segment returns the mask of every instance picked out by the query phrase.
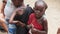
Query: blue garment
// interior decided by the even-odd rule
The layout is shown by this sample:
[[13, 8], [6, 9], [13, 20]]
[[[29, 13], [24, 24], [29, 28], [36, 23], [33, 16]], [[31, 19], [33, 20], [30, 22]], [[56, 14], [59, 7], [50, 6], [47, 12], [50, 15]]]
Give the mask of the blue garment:
[[9, 24], [8, 20], [9, 21], [10, 20], [6, 18], [6, 22], [5, 22], [8, 28], [8, 34], [16, 34], [16, 28], [15, 24]]
[[8, 31], [9, 29], [8, 34], [16, 34], [16, 28], [9, 28]]

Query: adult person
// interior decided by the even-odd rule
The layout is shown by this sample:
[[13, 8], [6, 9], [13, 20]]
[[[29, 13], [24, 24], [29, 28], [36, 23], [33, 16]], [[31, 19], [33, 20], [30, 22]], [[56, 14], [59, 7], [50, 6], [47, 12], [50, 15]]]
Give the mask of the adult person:
[[[16, 28], [15, 24], [9, 24], [9, 20], [14, 10], [19, 7], [23, 5], [23, 0], [8, 0], [3, 4], [2, 11], [1, 11], [5, 17], [6, 21], [5, 23], [6, 23], [8, 30], [8, 34], [15, 34], [16, 32], [15, 33], [16, 29]], [[4, 3], [4, 0], [3, 1]]]

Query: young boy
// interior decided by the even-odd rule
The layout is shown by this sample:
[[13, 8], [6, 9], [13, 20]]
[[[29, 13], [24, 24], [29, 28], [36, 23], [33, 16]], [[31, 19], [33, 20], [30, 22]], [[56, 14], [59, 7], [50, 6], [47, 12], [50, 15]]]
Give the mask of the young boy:
[[[18, 34], [27, 34], [28, 32], [27, 31], [28, 28], [30, 28], [31, 25], [30, 26], [28, 26], [28, 28], [26, 28], [27, 26], [26, 25], [27, 25], [27, 19], [28, 19], [28, 16], [30, 12], [25, 11], [26, 10], [26, 7], [24, 7], [22, 6], [16, 9], [12, 15], [9, 21], [11, 24], [16, 24], [17, 25], [17, 27], [20, 27], [16, 29], [19, 30]], [[17, 25], [18, 24], [18, 25]], [[26, 27], [25, 26], [26, 26]]]
[[29, 32], [31, 33], [29, 34], [47, 34], [48, 29], [47, 20], [44, 16], [45, 12], [45, 11], [47, 8], [47, 6], [45, 2], [41, 0], [39, 0], [35, 2], [34, 13], [33, 13], [29, 16], [28, 25], [32, 24], [32, 27]]

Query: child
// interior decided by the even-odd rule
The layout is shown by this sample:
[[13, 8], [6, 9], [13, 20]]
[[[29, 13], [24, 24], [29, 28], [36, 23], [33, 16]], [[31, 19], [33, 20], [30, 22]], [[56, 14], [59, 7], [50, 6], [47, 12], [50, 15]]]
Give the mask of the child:
[[47, 6], [45, 2], [41, 0], [39, 0], [35, 2], [34, 13], [33, 13], [29, 16], [28, 25], [32, 24], [32, 27], [29, 32], [31, 33], [29, 34], [47, 34], [48, 27], [46, 26], [48, 26], [47, 23], [47, 19], [44, 17], [45, 11], [47, 8]]
[[2, 0], [3, 3], [2, 3], [1, 14], [2, 12], [4, 17], [5, 16], [4, 13], [4, 9], [6, 5], [7, 1], [8, 0]]
[[[15, 26], [17, 26], [17, 30], [18, 34], [27, 34], [29, 32], [27, 32], [29, 27], [31, 26], [28, 26], [28, 28], [25, 27], [27, 24], [28, 17], [29, 15], [32, 11], [33, 10], [29, 7], [25, 8], [27, 7], [22, 6], [18, 8], [17, 8], [13, 13], [9, 21], [11, 25], [12, 24], [19, 24]], [[29, 10], [31, 11], [28, 11]]]

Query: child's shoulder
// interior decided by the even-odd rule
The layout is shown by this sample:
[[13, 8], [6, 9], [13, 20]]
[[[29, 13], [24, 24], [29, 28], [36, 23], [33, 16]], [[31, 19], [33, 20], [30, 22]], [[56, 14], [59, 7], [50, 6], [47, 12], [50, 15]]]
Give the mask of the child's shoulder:
[[34, 12], [33, 14], [32, 12], [29, 17], [32, 18], [36, 17], [35, 16]]
[[35, 14], [33, 13], [31, 13], [30, 16], [35, 16]]
[[42, 16], [42, 20], [43, 22], [47, 21], [47, 19], [45, 15]]

